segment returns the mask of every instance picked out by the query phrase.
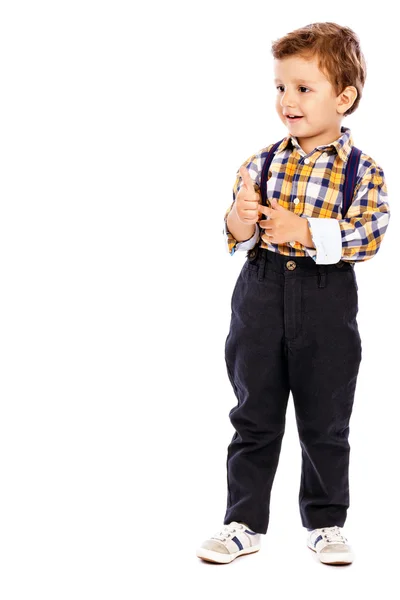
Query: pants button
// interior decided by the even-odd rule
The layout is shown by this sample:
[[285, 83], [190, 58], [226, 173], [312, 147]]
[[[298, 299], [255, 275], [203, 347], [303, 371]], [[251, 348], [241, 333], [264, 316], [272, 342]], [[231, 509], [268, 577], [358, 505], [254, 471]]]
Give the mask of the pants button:
[[295, 261], [289, 260], [291, 261], [287, 261], [286, 264], [287, 269], [292, 270], [294, 270], [295, 269], [297, 265], [296, 265]]
[[249, 258], [254, 258], [256, 256], [256, 252], [255, 250], [251, 250], [249, 253]]

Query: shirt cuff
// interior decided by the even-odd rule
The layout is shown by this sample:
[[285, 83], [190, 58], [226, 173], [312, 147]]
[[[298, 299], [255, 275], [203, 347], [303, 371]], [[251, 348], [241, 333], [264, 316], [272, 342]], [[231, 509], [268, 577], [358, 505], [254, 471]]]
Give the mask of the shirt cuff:
[[239, 242], [237, 242], [236, 246], [236, 250], [241, 250], [245, 251], [250, 250], [255, 246], [258, 240], [259, 236], [259, 227], [257, 223], [255, 225], [255, 232], [252, 237], [247, 240]]
[[315, 248], [310, 248], [304, 247], [306, 252], [315, 260], [316, 264], [335, 264], [341, 260], [342, 252], [342, 239], [340, 226], [338, 220], [333, 218], [320, 218], [306, 217], [308, 221], [311, 235]]
[[235, 239], [229, 231], [227, 226], [226, 217], [224, 220], [224, 226], [223, 230], [225, 246], [226, 249], [229, 254], [232, 255], [238, 250], [246, 251], [251, 249], [255, 246], [258, 241], [259, 237], [259, 227], [257, 223], [255, 225], [255, 231], [252, 237], [247, 240], [243, 241], [236, 241]]

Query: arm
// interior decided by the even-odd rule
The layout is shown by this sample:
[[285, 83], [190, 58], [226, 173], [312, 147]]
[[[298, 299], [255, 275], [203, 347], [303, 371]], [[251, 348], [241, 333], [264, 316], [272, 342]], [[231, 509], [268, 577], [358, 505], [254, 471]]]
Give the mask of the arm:
[[[260, 232], [258, 224], [248, 225], [238, 220], [234, 205], [236, 197], [242, 186], [242, 180], [238, 169], [233, 187], [233, 201], [225, 213], [224, 220], [224, 225], [223, 232], [225, 240], [225, 246], [228, 253], [232, 255], [238, 250], [249, 250], [255, 246], [258, 241]], [[260, 172], [260, 152], [250, 156], [243, 164], [248, 170], [253, 181], [255, 189], [260, 192], [259, 184]]]
[[375, 164], [371, 164], [364, 174], [361, 181], [355, 190], [353, 201], [344, 219], [306, 217], [310, 230], [310, 234], [315, 245], [315, 249], [305, 247], [306, 252], [319, 264], [328, 264], [335, 263], [342, 259], [350, 261], [364, 261], [373, 257], [378, 251], [390, 219], [390, 208], [387, 199], [387, 189], [383, 170]]
[[[235, 210], [232, 208], [227, 210], [224, 218], [224, 227], [223, 231], [225, 238], [225, 246], [229, 254], [233, 255], [236, 250], [249, 250], [255, 246], [259, 238], [259, 228], [258, 224], [252, 225], [246, 225], [242, 223], [237, 219]], [[236, 232], [234, 236], [231, 232], [230, 229]]]

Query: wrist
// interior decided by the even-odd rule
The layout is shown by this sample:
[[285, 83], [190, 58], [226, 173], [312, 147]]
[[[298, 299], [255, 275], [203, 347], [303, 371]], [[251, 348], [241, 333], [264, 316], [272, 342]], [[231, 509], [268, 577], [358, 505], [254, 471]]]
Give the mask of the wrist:
[[315, 248], [312, 238], [311, 233], [309, 222], [306, 217], [300, 217], [302, 222], [299, 229], [298, 241], [304, 246], [310, 248]]
[[256, 224], [250, 224], [248, 225], [240, 221], [236, 209], [236, 204], [235, 202], [227, 218], [227, 227], [230, 232], [235, 239], [239, 242], [246, 241], [251, 238], [254, 234], [256, 230]]

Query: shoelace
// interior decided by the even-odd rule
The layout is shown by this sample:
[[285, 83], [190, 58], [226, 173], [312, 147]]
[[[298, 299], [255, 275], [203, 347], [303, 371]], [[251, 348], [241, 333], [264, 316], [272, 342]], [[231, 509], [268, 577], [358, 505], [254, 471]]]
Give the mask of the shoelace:
[[236, 522], [233, 522], [229, 524], [224, 526], [222, 530], [216, 533], [212, 536], [211, 535], [211, 539], [217, 539], [222, 541], [226, 541], [232, 534], [236, 532], [237, 529], [242, 530], [244, 529], [244, 526]]
[[341, 530], [338, 526], [334, 526], [332, 527], [324, 528], [320, 529], [322, 537], [328, 542], [339, 543], [346, 543], [347, 539], [345, 538], [341, 532]]

